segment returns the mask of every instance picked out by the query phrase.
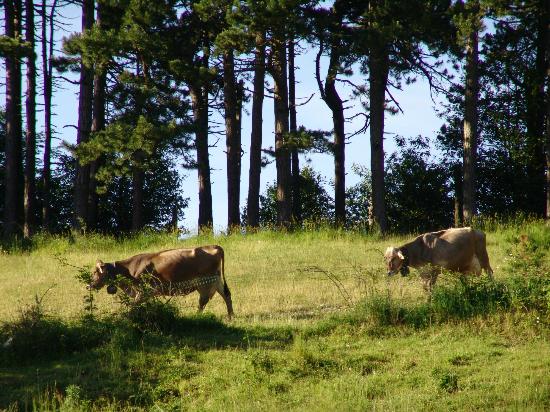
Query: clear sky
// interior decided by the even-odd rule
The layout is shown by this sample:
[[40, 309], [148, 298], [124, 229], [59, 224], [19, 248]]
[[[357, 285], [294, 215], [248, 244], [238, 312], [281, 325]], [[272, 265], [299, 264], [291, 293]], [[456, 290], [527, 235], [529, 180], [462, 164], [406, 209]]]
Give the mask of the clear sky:
[[[386, 114], [386, 124], [385, 153], [390, 153], [395, 149], [394, 138], [395, 134], [407, 137], [420, 135], [433, 136], [442, 124], [442, 120], [437, 117], [427, 82], [420, 78], [416, 83], [404, 87], [403, 91], [392, 90], [392, 95], [398, 100], [403, 112], [393, 116]], [[314, 95], [308, 103], [297, 108], [298, 126], [302, 125], [310, 129], [332, 130], [332, 119], [330, 111], [320, 97], [315, 77], [315, 50], [308, 50], [296, 58], [297, 99], [299, 103]], [[214, 225], [216, 230], [223, 230], [227, 222], [227, 198], [225, 140], [224, 136], [213, 135], [210, 139], [210, 145], [219, 140], [217, 146], [210, 149], [210, 159], [212, 170], [212, 186]], [[70, 125], [77, 125], [78, 107], [78, 86], [59, 80], [61, 87], [55, 88], [53, 100], [55, 105], [53, 121], [57, 134], [58, 142], [65, 141], [74, 142], [76, 137], [76, 129]], [[349, 139], [346, 151], [347, 186], [353, 185], [359, 178], [350, 170], [353, 164], [370, 167], [369, 130]], [[181, 170], [185, 177], [183, 187], [184, 197], [190, 198], [189, 206], [185, 211], [185, 219], [179, 224], [193, 231], [196, 229], [198, 216], [198, 183], [196, 170]], [[242, 121], [242, 140], [243, 148], [241, 190], [241, 208], [245, 205], [248, 188], [248, 180], [251, 102], [245, 108]], [[306, 158], [310, 160], [310, 166], [330, 180], [333, 175], [333, 158], [328, 155], [312, 154], [314, 155], [301, 155], [301, 165], [305, 164]], [[274, 120], [272, 99], [266, 98], [264, 101], [263, 148], [274, 146]], [[74, 6], [63, 9], [64, 22], [69, 22], [66, 33], [58, 32], [56, 36], [58, 50], [61, 46], [60, 37], [66, 36], [72, 31], [79, 31], [80, 23], [80, 9]], [[273, 163], [262, 169], [261, 190], [276, 179], [275, 163]], [[359, 129], [364, 119], [360, 117], [346, 124], [346, 133], [350, 134]], [[350, 108], [346, 112], [346, 117], [361, 111], [359, 102], [350, 100], [347, 104]], [[348, 98], [351, 89], [340, 83], [338, 89], [343, 99]], [[353, 78], [354, 82], [359, 83], [367, 81], [367, 77], [356, 74]], [[0, 100], [4, 105], [6, 88], [2, 87]], [[42, 116], [38, 114], [38, 131], [42, 130]], [[3, 63], [0, 74], [4, 85], [5, 72]], [[324, 78], [326, 64], [322, 65], [322, 77]], [[36, 100], [42, 104], [42, 96], [38, 95]], [[250, 83], [247, 88], [252, 89]], [[221, 118], [215, 120], [221, 122]]]

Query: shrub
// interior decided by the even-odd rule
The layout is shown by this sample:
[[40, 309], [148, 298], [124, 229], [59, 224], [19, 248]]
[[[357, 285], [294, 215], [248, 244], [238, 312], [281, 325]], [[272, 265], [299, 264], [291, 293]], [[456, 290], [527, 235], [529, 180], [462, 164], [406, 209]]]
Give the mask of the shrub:
[[91, 349], [104, 341], [109, 326], [99, 323], [88, 317], [83, 318], [81, 322], [71, 324], [46, 314], [43, 309], [42, 301], [44, 294], [41, 298], [35, 297], [35, 302], [21, 310], [17, 318], [13, 321], [2, 324], [0, 328], [0, 361], [6, 364], [10, 364], [28, 361], [41, 358], [50, 358], [66, 353], [71, 353]]

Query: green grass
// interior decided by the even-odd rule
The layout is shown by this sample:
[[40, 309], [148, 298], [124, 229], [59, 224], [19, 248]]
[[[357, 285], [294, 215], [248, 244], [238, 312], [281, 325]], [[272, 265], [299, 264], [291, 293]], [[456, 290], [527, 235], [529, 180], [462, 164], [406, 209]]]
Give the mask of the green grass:
[[[386, 238], [325, 229], [295, 233], [261, 232], [252, 235], [202, 236], [179, 241], [174, 235], [152, 233], [122, 240], [92, 235], [67, 238], [37, 237], [29, 249], [2, 255], [0, 302], [0, 408], [11, 410], [420, 410], [548, 410], [550, 406], [550, 230], [541, 222], [522, 222], [516, 225], [494, 225], [488, 234], [488, 249], [496, 280], [490, 283], [485, 277], [464, 279], [448, 273], [440, 278], [429, 302], [414, 270], [409, 277], [386, 278], [381, 253], [389, 244], [398, 245], [411, 237], [401, 236]], [[91, 267], [97, 258], [110, 262], [139, 252], [211, 243], [221, 244], [226, 252], [226, 277], [233, 296], [236, 318], [228, 323], [220, 296], [208, 304], [204, 315], [196, 315], [197, 294], [148, 304], [147, 308], [127, 310], [103, 290], [94, 295], [92, 316], [85, 310], [87, 293], [78, 278], [78, 267]]]

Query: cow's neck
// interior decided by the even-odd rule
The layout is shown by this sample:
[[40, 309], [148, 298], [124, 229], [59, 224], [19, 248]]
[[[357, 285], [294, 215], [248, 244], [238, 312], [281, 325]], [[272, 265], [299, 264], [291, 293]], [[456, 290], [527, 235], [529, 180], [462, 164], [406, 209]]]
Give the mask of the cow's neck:
[[124, 263], [124, 261], [116, 261], [113, 263], [114, 271], [115, 273], [129, 279], [133, 279], [128, 268]]
[[400, 271], [403, 276], [405, 276], [409, 273], [410, 257], [409, 251], [406, 246], [404, 246], [400, 247], [399, 250], [402, 254], [404, 258], [401, 266]]

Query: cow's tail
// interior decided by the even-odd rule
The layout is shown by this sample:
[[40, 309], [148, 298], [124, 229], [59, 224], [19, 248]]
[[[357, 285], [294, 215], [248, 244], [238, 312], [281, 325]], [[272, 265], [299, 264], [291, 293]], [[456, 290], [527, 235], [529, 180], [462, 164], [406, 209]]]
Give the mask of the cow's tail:
[[231, 295], [231, 293], [228, 287], [225, 276], [224, 261], [225, 261], [223, 248], [222, 250], [220, 266], [221, 272], [221, 277], [223, 281], [224, 293], [224, 294], [226, 297], [230, 297]]

